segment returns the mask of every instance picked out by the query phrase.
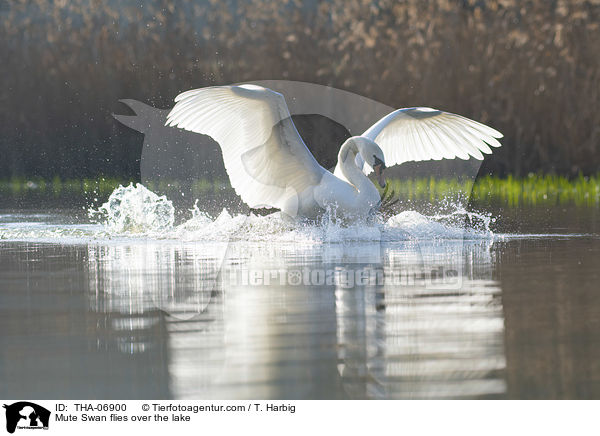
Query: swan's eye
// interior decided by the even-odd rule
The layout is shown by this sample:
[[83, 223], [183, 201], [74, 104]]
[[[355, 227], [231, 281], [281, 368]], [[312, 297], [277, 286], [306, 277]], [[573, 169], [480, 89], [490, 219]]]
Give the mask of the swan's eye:
[[376, 166], [381, 165], [381, 169], [385, 169], [386, 167], [383, 161], [376, 156], [377, 155], [373, 155], [375, 164], [374, 166]]

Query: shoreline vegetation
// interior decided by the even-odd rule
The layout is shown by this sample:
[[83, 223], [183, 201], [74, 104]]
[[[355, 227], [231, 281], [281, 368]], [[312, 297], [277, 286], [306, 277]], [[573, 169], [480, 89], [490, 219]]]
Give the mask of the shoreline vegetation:
[[[493, 204], [511, 207], [524, 206], [541, 206], [574, 205], [580, 207], [600, 207], [600, 172], [592, 176], [579, 175], [570, 179], [563, 176], [553, 175], [530, 174], [524, 177], [515, 177], [511, 175], [505, 178], [490, 176], [479, 177], [474, 181], [455, 178], [451, 179], [422, 178], [401, 180], [397, 179], [388, 180], [390, 192], [404, 201], [439, 201], [444, 199], [463, 198], [470, 196], [470, 201], [479, 204]], [[105, 201], [116, 187], [138, 181], [113, 178], [81, 179], [62, 180], [58, 176], [50, 180], [39, 178], [14, 178], [7, 180], [0, 180], [0, 207], [13, 206], [32, 206], [39, 202], [43, 203], [54, 202], [58, 205], [72, 203], [87, 205], [91, 203], [98, 204]], [[213, 181], [201, 179], [184, 185], [181, 181], [161, 181], [144, 185], [149, 189], [172, 199], [183, 191], [190, 192], [193, 199], [220, 194], [233, 194], [233, 190], [226, 181], [218, 180]]]
[[295, 80], [331, 86], [396, 107], [428, 106], [463, 115], [491, 126], [504, 134], [503, 146], [481, 165], [485, 173], [526, 177], [529, 172], [555, 173], [574, 178], [580, 171], [586, 175], [597, 174], [600, 153], [600, 0], [459, 0], [351, 1], [337, 0], [301, 2], [296, 0], [266, 1], [133, 0], [128, 2], [80, 0], [0, 1], [0, 76], [3, 80], [0, 110], [0, 178], [40, 176], [50, 180], [56, 173], [69, 180], [102, 175], [118, 178], [139, 178], [139, 157], [142, 149], [141, 134], [121, 124], [110, 115], [128, 110], [118, 101], [128, 97], [162, 109], [173, 107], [173, 98], [184, 90], [263, 79]]

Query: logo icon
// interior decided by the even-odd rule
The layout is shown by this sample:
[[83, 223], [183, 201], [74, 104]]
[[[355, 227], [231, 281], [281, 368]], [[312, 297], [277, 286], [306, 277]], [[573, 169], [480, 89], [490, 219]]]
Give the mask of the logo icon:
[[9, 433], [14, 433], [17, 428], [22, 429], [48, 429], [51, 412], [45, 408], [34, 403], [22, 401], [8, 405], [4, 405], [6, 417], [6, 428]]

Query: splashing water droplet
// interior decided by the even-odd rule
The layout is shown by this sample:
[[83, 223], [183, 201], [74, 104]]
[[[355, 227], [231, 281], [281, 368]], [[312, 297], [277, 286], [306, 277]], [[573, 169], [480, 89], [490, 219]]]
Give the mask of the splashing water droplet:
[[159, 196], [140, 184], [131, 184], [125, 187], [120, 186], [113, 191], [107, 202], [95, 210], [89, 210], [89, 216], [102, 222], [110, 231], [117, 232], [142, 233], [167, 230], [173, 228], [175, 212], [172, 202], [164, 196]]
[[318, 224], [286, 219], [279, 213], [263, 216], [237, 214], [232, 216], [225, 208], [215, 219], [202, 211], [197, 199], [191, 211], [191, 218], [175, 227], [174, 222], [175, 211], [171, 202], [164, 196], [159, 196], [140, 184], [125, 187], [120, 186], [112, 193], [107, 202], [95, 210], [90, 210], [89, 214], [103, 224], [109, 235], [142, 235], [154, 238], [169, 238], [190, 241], [249, 241], [311, 243], [343, 243], [353, 241], [402, 241], [416, 239], [477, 239], [494, 237], [488, 225], [494, 220], [490, 215], [465, 209], [461, 203], [440, 205], [442, 212], [425, 215], [412, 210], [404, 211], [385, 220], [381, 216], [367, 222], [346, 223], [336, 217], [335, 210], [328, 211]]

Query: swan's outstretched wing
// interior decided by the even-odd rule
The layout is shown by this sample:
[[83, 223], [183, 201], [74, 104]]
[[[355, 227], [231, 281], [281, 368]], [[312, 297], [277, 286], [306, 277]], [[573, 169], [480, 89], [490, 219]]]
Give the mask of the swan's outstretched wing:
[[[492, 152], [489, 146], [497, 147], [501, 145], [496, 138], [503, 138], [501, 133], [487, 126], [459, 115], [424, 107], [409, 108], [399, 109], [387, 115], [372, 126], [362, 134], [378, 144], [384, 153], [387, 167], [409, 161], [438, 160], [445, 158], [452, 159], [457, 157], [465, 160], [473, 157], [479, 160], [483, 159], [483, 153], [488, 154]], [[367, 173], [372, 170], [366, 164], [364, 169]]]
[[289, 111], [282, 95], [271, 90], [254, 85], [240, 85], [202, 88], [185, 92], [175, 97], [176, 104], [168, 115], [167, 124], [210, 136], [219, 143], [231, 184], [243, 200], [251, 207], [275, 207], [292, 213], [297, 196], [307, 188], [318, 185], [325, 170], [316, 161], [302, 140], [291, 119]]

